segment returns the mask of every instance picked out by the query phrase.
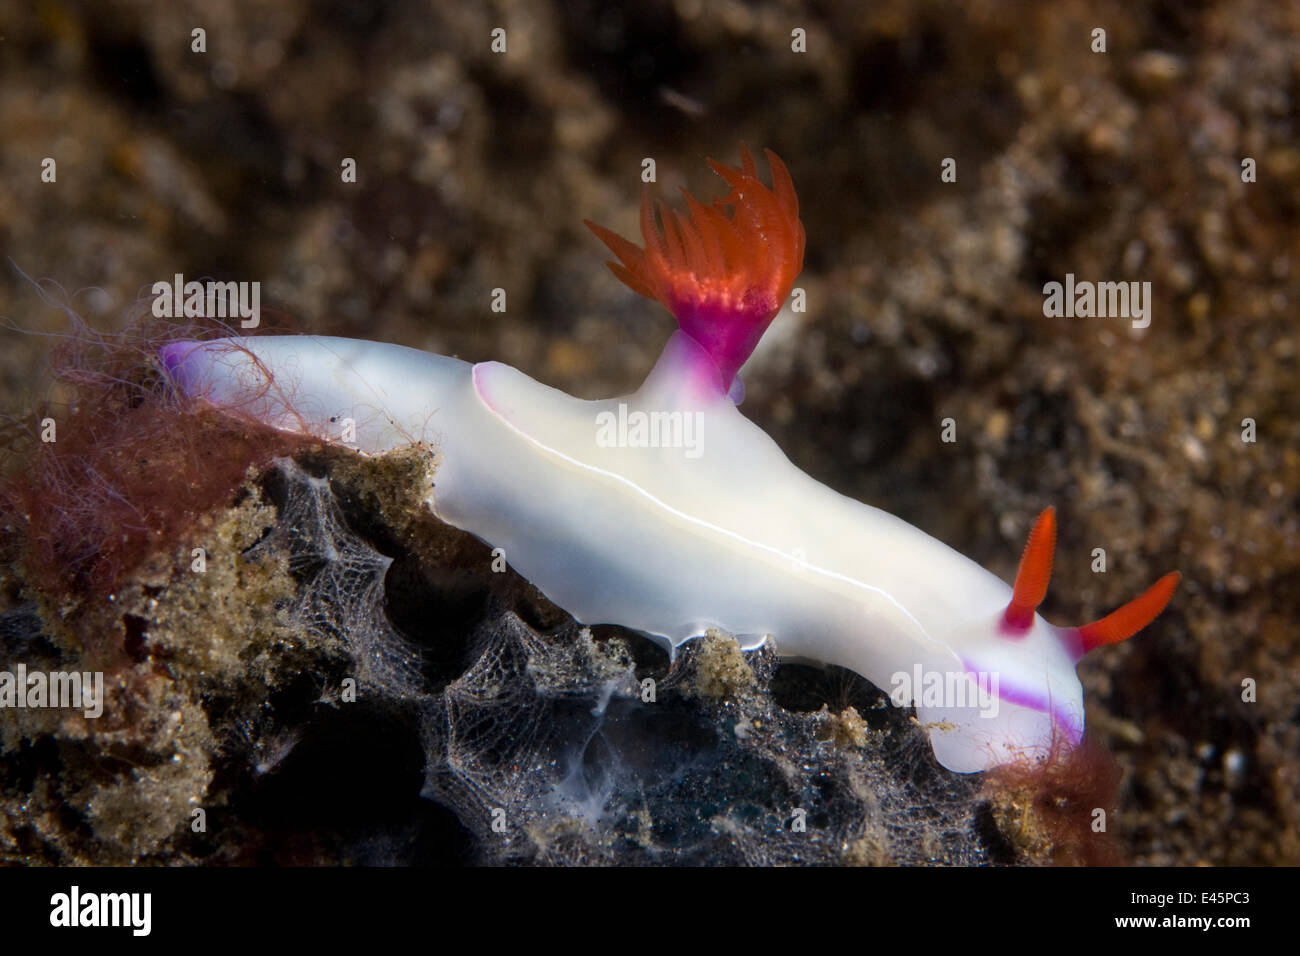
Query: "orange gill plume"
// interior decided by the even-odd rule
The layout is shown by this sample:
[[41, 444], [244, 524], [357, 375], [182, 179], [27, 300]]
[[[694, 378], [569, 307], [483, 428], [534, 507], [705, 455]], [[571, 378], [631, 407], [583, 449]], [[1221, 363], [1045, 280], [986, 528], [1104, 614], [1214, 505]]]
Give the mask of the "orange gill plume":
[[615, 275], [637, 293], [662, 303], [676, 318], [680, 328], [702, 346], [716, 363], [724, 386], [731, 381], [781, 307], [801, 269], [806, 237], [798, 216], [798, 200], [787, 168], [771, 150], [765, 150], [773, 181], [770, 189], [759, 179], [752, 153], [742, 145], [742, 168], [736, 169], [709, 159], [710, 166], [730, 187], [729, 194], [706, 207], [682, 189], [688, 213], [673, 210], [643, 193], [640, 220], [645, 249], [588, 220], [583, 221], [620, 261], [607, 263]]

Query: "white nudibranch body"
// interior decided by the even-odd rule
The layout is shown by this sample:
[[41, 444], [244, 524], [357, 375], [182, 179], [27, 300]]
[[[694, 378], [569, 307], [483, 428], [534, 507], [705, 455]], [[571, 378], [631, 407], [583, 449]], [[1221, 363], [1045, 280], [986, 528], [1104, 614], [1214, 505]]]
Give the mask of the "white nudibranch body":
[[[804, 243], [788, 178], [772, 154], [774, 193], [759, 183], [747, 154], [744, 171], [719, 167], [733, 187], [734, 219], [693, 203], [694, 222], [677, 217], [675, 247], [642, 212], [647, 249], [609, 243], [624, 264], [614, 270], [633, 288], [671, 304], [681, 324], [643, 385], [631, 395], [597, 402], [577, 399], [497, 362], [469, 363], [394, 345], [315, 336], [277, 336], [176, 343], [163, 349], [163, 362], [181, 390], [278, 427], [334, 440], [351, 424], [358, 450], [377, 454], [421, 439], [436, 448], [437, 466], [428, 505], [440, 519], [502, 549], [509, 564], [583, 624], [619, 624], [656, 638], [671, 650], [717, 626], [752, 647], [771, 634], [781, 657], [842, 665], [887, 691], [899, 705], [914, 705], [941, 765], [958, 773], [1043, 757], [1080, 741], [1084, 722], [1082, 690], [1074, 668], [1084, 650], [1129, 636], [1165, 606], [1176, 575], [1103, 620], [1081, 628], [1056, 628], [1035, 613], [1049, 575], [1055, 522], [1050, 509], [1038, 520], [1014, 589], [961, 554], [890, 514], [843, 496], [798, 470], [762, 430], [743, 416], [731, 398], [733, 376], [790, 289]], [[740, 248], [759, 242], [758, 270], [739, 267]], [[722, 322], [760, 324], [759, 329], [703, 329]], [[786, 237], [777, 235], [772, 210], [785, 214]], [[740, 273], [732, 289], [719, 287]]]

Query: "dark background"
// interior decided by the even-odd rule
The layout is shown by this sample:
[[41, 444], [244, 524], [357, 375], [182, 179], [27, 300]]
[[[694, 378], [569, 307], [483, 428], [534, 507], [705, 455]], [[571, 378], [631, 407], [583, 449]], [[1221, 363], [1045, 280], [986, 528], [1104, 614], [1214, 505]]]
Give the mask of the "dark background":
[[[174, 275], [261, 281], [265, 314], [290, 329], [388, 340], [475, 360], [498, 358], [571, 393], [596, 398], [636, 386], [673, 326], [669, 315], [617, 284], [580, 220], [586, 216], [635, 238], [642, 157], [656, 158], [661, 196], [719, 194], [704, 157], [737, 162], [739, 141], [776, 150], [791, 168], [808, 234], [806, 315], [782, 317], [749, 373], [746, 409], [814, 477], [903, 517], [1010, 579], [1034, 515], [1056, 504], [1061, 537], [1046, 616], [1062, 624], [1097, 618], [1173, 568], [1185, 576], [1170, 609], [1132, 642], [1091, 655], [1082, 668], [1091, 726], [1124, 766], [1119, 836], [1139, 863], [1300, 863], [1300, 671], [1297, 494], [1300, 490], [1296, 307], [1300, 294], [1300, 7], [1276, 2], [839, 3], [349, 2], [36, 2], [0, 6], [0, 253], [0, 315], [22, 330], [59, 331], [67, 322], [16, 269], [37, 279], [97, 329], [115, 329], [154, 282]], [[1151, 328], [1136, 332], [1122, 319], [1044, 319], [1041, 286], [1072, 271], [1081, 279], [1151, 281], [1154, 299]], [[0, 348], [2, 410], [22, 420], [39, 395], [48, 338], [8, 330]], [[943, 417], [957, 420], [957, 444], [937, 441]], [[491, 288], [507, 289], [508, 312], [489, 311]], [[958, 160], [958, 183], [940, 182], [942, 158]], [[489, 32], [505, 27], [509, 52], [492, 54]], [[1107, 549], [1108, 574], [1090, 572], [1093, 548]], [[356, 158], [358, 183], [340, 182], [342, 158]], [[40, 181], [44, 156], [57, 158], [58, 182]], [[207, 53], [190, 52], [192, 28], [207, 30]], [[1094, 27], [1107, 29], [1107, 53], [1089, 51]], [[1240, 182], [1245, 156], [1257, 160], [1258, 183]], [[1240, 701], [1245, 677], [1258, 681], [1258, 703]], [[807, 30], [807, 53], [790, 51], [793, 28]], [[1257, 421], [1258, 442], [1243, 444], [1240, 421]]]

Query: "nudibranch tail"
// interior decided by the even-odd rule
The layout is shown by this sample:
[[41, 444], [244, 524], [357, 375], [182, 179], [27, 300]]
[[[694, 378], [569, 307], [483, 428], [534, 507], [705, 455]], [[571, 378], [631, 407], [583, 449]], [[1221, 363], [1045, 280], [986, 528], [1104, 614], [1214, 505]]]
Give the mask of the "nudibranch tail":
[[1175, 571], [1163, 576], [1143, 594], [1097, 621], [1079, 627], [1078, 632], [1081, 642], [1081, 653], [1085, 654], [1100, 646], [1121, 642], [1131, 637], [1152, 622], [1167, 606], [1181, 578], [1180, 573]]
[[766, 150], [773, 185], [769, 189], [759, 178], [752, 154], [742, 145], [742, 167], [736, 170], [709, 159], [711, 167], [732, 188], [728, 195], [705, 207], [683, 189], [688, 213], [677, 212], [643, 194], [640, 220], [645, 249], [590, 221], [583, 221], [620, 261], [607, 263], [614, 275], [640, 295], [659, 301], [675, 316], [681, 329], [703, 346], [718, 367], [722, 382], [730, 383], [780, 309], [802, 267], [805, 239], [793, 183], [786, 167], [772, 151]]
[[1045, 598], [1052, 570], [1056, 537], [1055, 508], [1049, 506], [1040, 515], [1030, 533], [1014, 584], [1012, 598], [1005, 612], [1005, 622], [1014, 629], [1023, 630], [1031, 626], [1037, 608]]

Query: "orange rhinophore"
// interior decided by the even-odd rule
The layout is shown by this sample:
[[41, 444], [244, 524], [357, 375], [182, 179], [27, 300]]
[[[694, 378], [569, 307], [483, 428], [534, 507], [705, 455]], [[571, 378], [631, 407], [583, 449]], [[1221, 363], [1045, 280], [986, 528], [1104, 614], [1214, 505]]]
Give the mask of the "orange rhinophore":
[[1181, 577], [1180, 572], [1170, 572], [1161, 578], [1143, 594], [1097, 621], [1079, 627], [1078, 631], [1082, 642], [1082, 652], [1086, 653], [1100, 646], [1121, 642], [1131, 637], [1154, 620], [1168, 604]]
[[1012, 598], [1005, 612], [1005, 622], [1014, 628], [1025, 629], [1031, 625], [1037, 608], [1046, 595], [1052, 569], [1056, 536], [1055, 509], [1049, 506], [1038, 517], [1028, 539], [1014, 584]]
[[583, 221], [620, 261], [607, 263], [616, 276], [638, 294], [659, 301], [677, 318], [679, 327], [705, 349], [717, 366], [724, 386], [731, 382], [779, 310], [802, 266], [806, 235], [798, 216], [798, 201], [790, 175], [781, 160], [771, 150], [765, 150], [773, 178], [770, 190], [759, 178], [752, 154], [742, 145], [742, 168], [736, 170], [709, 159], [711, 167], [732, 188], [728, 195], [705, 207], [684, 190], [687, 215], [642, 195], [641, 226], [645, 249], [590, 221]]
[[[1049, 506], [1039, 516], [1030, 532], [1013, 587], [1012, 597], [1003, 615], [1003, 636], [1021, 638], [1032, 627], [1037, 608], [1045, 597], [1053, 566], [1056, 535], [1055, 508]], [[1097, 647], [1126, 640], [1148, 625], [1168, 604], [1181, 576], [1177, 571], [1163, 577], [1142, 595], [1098, 621], [1061, 632], [1077, 659]]]

